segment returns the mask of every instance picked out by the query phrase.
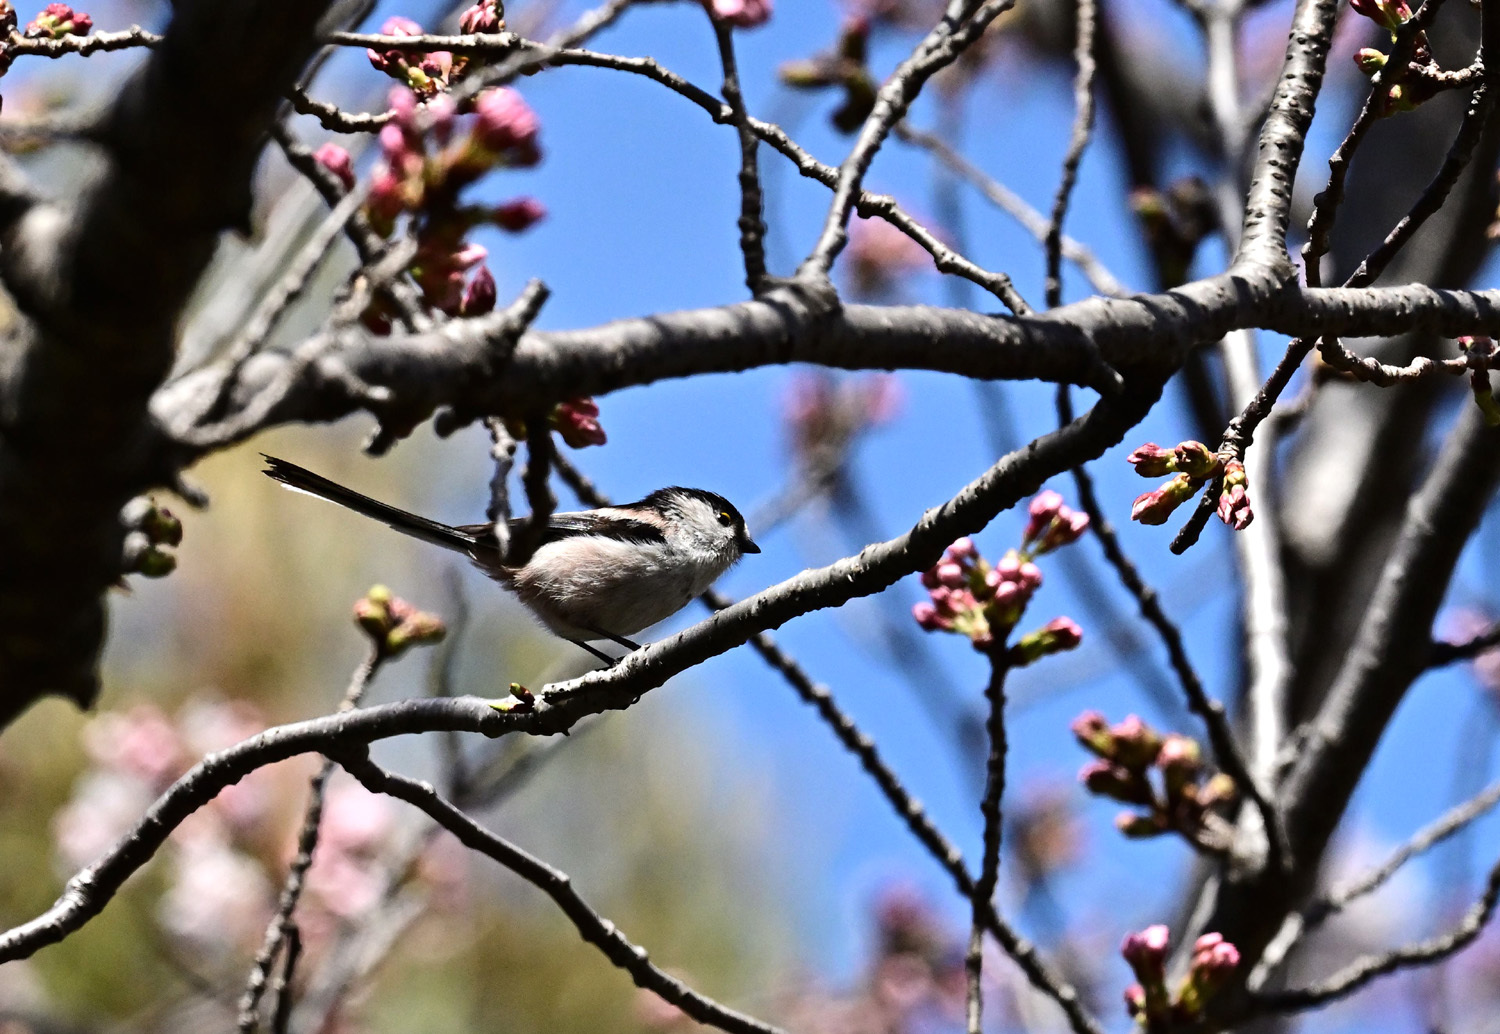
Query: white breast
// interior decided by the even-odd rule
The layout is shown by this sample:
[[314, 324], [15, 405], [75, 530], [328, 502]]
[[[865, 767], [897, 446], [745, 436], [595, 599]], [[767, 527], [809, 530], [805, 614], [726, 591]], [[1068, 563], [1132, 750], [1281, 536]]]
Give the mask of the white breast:
[[729, 559], [684, 557], [670, 545], [644, 544], [591, 536], [575, 536], [541, 546], [530, 562], [513, 576], [512, 585], [519, 598], [555, 633], [571, 639], [596, 640], [603, 638], [595, 629], [627, 637], [671, 616], [708, 588], [729, 567]]

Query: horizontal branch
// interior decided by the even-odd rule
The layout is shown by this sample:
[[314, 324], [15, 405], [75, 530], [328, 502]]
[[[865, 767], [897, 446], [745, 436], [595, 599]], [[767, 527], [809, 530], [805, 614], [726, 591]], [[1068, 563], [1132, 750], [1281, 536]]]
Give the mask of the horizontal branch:
[[[595, 395], [674, 378], [798, 362], [848, 369], [921, 369], [983, 379], [1031, 379], [1088, 386], [1103, 393], [1114, 392], [1116, 368], [1145, 364], [1173, 370], [1194, 347], [1241, 327], [1256, 327], [1298, 336], [1324, 333], [1383, 337], [1420, 329], [1446, 336], [1500, 332], [1500, 292], [1441, 291], [1419, 285], [1365, 289], [1275, 287], [1266, 280], [1231, 272], [1167, 292], [1121, 299], [1092, 298], [1032, 316], [995, 316], [927, 306], [883, 307], [851, 305], [830, 311], [795, 285], [777, 288], [760, 300], [624, 320], [577, 331], [529, 331], [517, 343], [508, 361], [498, 362], [495, 346], [514, 333], [514, 321], [499, 315], [452, 321], [428, 333], [376, 337], [355, 326], [339, 331], [338, 347], [313, 349], [324, 356], [241, 436], [281, 423], [331, 421], [370, 407], [344, 387], [357, 382], [389, 390], [408, 418], [448, 404], [473, 417], [510, 413], [578, 395]], [[158, 392], [151, 408], [164, 427], [179, 427], [183, 414], [201, 412], [196, 400], [224, 375], [217, 366], [209, 366], [173, 381]], [[230, 413], [245, 408], [272, 385], [285, 385], [286, 369], [300, 350], [259, 354], [244, 364], [228, 395]]]
[[104, 52], [141, 47], [157, 47], [163, 40], [162, 36], [145, 30], [138, 26], [132, 26], [129, 30], [78, 35], [70, 34], [55, 38], [40, 38], [22, 37], [5, 40], [3, 46], [7, 58], [30, 55], [58, 58], [68, 54], [87, 56], [97, 52]]

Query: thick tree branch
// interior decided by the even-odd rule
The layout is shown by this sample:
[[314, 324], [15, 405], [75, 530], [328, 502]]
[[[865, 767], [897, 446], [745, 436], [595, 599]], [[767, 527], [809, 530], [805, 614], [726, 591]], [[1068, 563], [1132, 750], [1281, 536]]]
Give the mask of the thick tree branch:
[[141, 472], [147, 403], [172, 363], [177, 319], [223, 230], [246, 223], [253, 166], [280, 98], [314, 49], [313, 31], [327, 4], [268, 0], [186, 0], [177, 4], [166, 35], [118, 96], [99, 128], [103, 172], [68, 207], [35, 209], [27, 219], [0, 232], [0, 273], [24, 317], [0, 349], [0, 539], [10, 544], [0, 581], [0, 726], [42, 694], [60, 693], [86, 705], [97, 693], [96, 661], [104, 635], [103, 592], [120, 576], [120, 507], [148, 482]]

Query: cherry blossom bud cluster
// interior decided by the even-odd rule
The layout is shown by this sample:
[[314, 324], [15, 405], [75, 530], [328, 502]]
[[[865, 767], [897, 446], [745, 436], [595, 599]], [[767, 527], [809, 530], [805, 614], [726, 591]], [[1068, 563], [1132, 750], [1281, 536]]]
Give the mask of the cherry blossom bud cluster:
[[1170, 946], [1170, 935], [1166, 925], [1157, 924], [1126, 936], [1121, 947], [1122, 956], [1134, 972], [1137, 982], [1125, 990], [1125, 1003], [1138, 1028], [1152, 1034], [1162, 1034], [1189, 1027], [1203, 1017], [1206, 1006], [1234, 973], [1240, 962], [1239, 950], [1217, 933], [1204, 934], [1195, 943], [1188, 972], [1173, 995], [1166, 986], [1166, 962]]
[[851, 133], [862, 125], [873, 109], [878, 85], [868, 66], [868, 43], [871, 25], [867, 15], [860, 14], [845, 20], [834, 49], [806, 59], [787, 62], [780, 66], [778, 75], [782, 83], [794, 89], [807, 90], [838, 88], [844, 91], [844, 101], [831, 115], [831, 122], [840, 132]]
[[[430, 98], [447, 91], [455, 80], [460, 77], [468, 61], [461, 57], [456, 58], [451, 52], [392, 49], [383, 51], [368, 48], [367, 55], [372, 66], [402, 83], [420, 97]], [[422, 26], [409, 18], [395, 16], [388, 19], [381, 28], [381, 35], [393, 37], [415, 37], [423, 35]]]
[[[913, 606], [913, 618], [927, 631], [944, 631], [966, 636], [978, 651], [991, 652], [1002, 649], [1043, 579], [1033, 557], [1077, 540], [1087, 526], [1087, 517], [1066, 507], [1057, 493], [1048, 491], [1035, 498], [1030, 505], [1028, 526], [1021, 550], [1010, 550], [993, 566], [984, 559], [968, 537], [957, 540], [921, 578], [930, 598]], [[1026, 666], [1050, 654], [1073, 649], [1081, 643], [1082, 629], [1069, 618], [1059, 617], [1019, 639], [1007, 652], [1011, 665]]]
[[[429, 306], [450, 316], [478, 316], [495, 308], [496, 290], [493, 276], [484, 264], [486, 249], [467, 241], [468, 233], [483, 223], [516, 233], [544, 218], [545, 208], [533, 198], [514, 199], [493, 207], [464, 205], [462, 191], [494, 168], [533, 166], [541, 159], [538, 119], [519, 93], [507, 87], [482, 91], [463, 113], [449, 96], [439, 95], [422, 104], [414, 91], [397, 87], [390, 94], [391, 119], [379, 132], [380, 159], [372, 171], [366, 213], [377, 234], [391, 236], [403, 214], [414, 223], [417, 250], [408, 269]], [[347, 151], [328, 143], [314, 155], [320, 164], [348, 187], [355, 175]], [[362, 316], [367, 326], [378, 333], [389, 332], [390, 314], [378, 299]]]
[[[1413, 109], [1454, 83], [1444, 80], [1441, 67], [1435, 61], [1425, 32], [1418, 32], [1410, 42], [1410, 55], [1403, 66], [1391, 68], [1389, 55], [1375, 48], [1363, 48], [1354, 53], [1354, 61], [1363, 74], [1370, 76], [1383, 72], [1384, 92], [1375, 99], [1377, 114], [1385, 116]], [[1350, 5], [1353, 10], [1384, 28], [1395, 42], [1399, 29], [1413, 18], [1413, 13], [1405, 0], [1351, 0]]]
[[[86, 36], [92, 31], [93, 25], [89, 15], [62, 3], [53, 3], [48, 5], [26, 27], [24, 34], [26, 38], [60, 39], [68, 35]], [[14, 20], [13, 12], [8, 20]]]
[[1219, 853], [1228, 849], [1230, 830], [1223, 813], [1234, 801], [1236, 790], [1233, 780], [1223, 773], [1208, 774], [1197, 741], [1179, 734], [1161, 735], [1134, 714], [1111, 726], [1100, 712], [1087, 711], [1074, 720], [1071, 728], [1078, 742], [1098, 758], [1082, 767], [1078, 778], [1090, 793], [1134, 806], [1116, 816], [1116, 827], [1129, 838], [1149, 838], [1174, 831], [1204, 852]]
[[501, 32], [505, 27], [503, 8], [498, 0], [481, 0], [463, 11], [459, 18], [459, 27], [461, 32], [467, 34], [491, 34]]
[[1150, 441], [1136, 449], [1126, 458], [1142, 477], [1160, 477], [1171, 475], [1161, 486], [1137, 497], [1132, 506], [1131, 518], [1147, 525], [1164, 525], [1178, 506], [1196, 496], [1209, 482], [1222, 475], [1223, 485], [1217, 508], [1218, 516], [1235, 530], [1241, 530], [1251, 522], [1253, 515], [1246, 490], [1247, 481], [1242, 462], [1232, 459], [1226, 460], [1200, 442], [1190, 440], [1179, 443], [1169, 450]]
[[355, 621], [371, 640], [383, 658], [394, 658], [413, 645], [426, 645], [441, 641], [446, 636], [446, 628], [440, 617], [419, 610], [408, 602], [395, 596], [384, 585], [376, 585], [369, 590], [365, 596], [356, 602], [353, 609]]
[[1465, 357], [1471, 370], [1470, 383], [1475, 400], [1489, 426], [1500, 426], [1500, 404], [1491, 385], [1490, 370], [1500, 365], [1500, 346], [1489, 337], [1479, 336], [1466, 336], [1457, 339], [1458, 347]]
[[773, 6], [772, 0], [706, 0], [706, 6], [715, 20], [722, 21], [739, 28], [754, 28], [763, 24], [771, 17]]
[[1033, 557], [1042, 555], [1078, 540], [1089, 526], [1088, 514], [1068, 508], [1060, 494], [1052, 490], [1045, 490], [1032, 500], [1028, 509], [1028, 523], [1023, 535], [1023, 548]]

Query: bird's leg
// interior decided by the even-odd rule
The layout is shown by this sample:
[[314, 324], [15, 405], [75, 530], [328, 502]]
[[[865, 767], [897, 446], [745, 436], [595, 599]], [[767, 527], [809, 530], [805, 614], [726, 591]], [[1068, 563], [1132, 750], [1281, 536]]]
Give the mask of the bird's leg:
[[627, 638], [616, 635], [601, 628], [589, 625], [583, 625], [584, 628], [591, 632], [608, 639], [632, 651], [641, 649], [640, 645]]
[[568, 641], [590, 653], [596, 658], [604, 662], [607, 666], [612, 666], [617, 663], [617, 659], [613, 658], [583, 641], [569, 638]]

